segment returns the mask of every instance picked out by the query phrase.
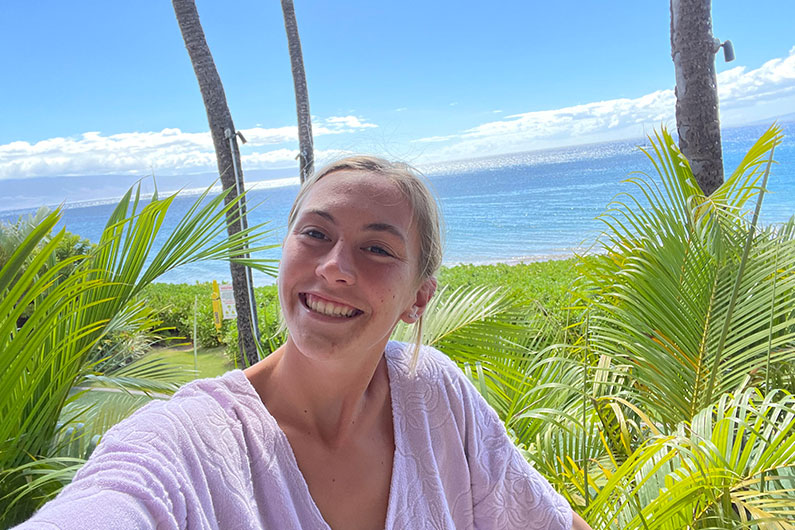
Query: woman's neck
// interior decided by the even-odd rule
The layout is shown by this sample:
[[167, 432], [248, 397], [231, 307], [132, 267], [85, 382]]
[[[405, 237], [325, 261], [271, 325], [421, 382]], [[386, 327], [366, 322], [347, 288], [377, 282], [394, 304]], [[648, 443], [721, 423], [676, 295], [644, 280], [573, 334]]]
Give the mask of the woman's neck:
[[305, 355], [289, 340], [285, 344], [261, 362], [246, 370], [246, 374], [268, 409], [284, 429], [293, 429], [316, 436], [330, 447], [344, 443], [363, 429], [367, 429], [370, 423], [378, 421], [379, 412], [383, 410], [385, 400], [389, 399], [389, 384], [386, 360], [383, 354], [358, 357], [358, 363], [353, 363], [348, 356], [319, 360]]

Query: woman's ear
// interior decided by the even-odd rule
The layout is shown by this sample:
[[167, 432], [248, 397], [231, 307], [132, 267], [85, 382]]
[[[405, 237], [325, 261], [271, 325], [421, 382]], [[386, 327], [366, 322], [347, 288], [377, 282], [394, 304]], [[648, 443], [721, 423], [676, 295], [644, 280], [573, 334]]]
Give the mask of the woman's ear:
[[411, 324], [418, 320], [425, 310], [429, 301], [431, 300], [437, 288], [437, 281], [435, 277], [430, 277], [423, 281], [418, 288], [415, 299], [414, 304], [402, 315], [401, 319], [406, 323]]

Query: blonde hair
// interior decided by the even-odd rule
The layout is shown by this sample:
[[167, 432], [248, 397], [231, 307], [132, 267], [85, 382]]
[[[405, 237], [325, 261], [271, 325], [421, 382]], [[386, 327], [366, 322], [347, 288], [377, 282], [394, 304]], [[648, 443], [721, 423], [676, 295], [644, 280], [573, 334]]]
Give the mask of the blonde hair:
[[[305, 181], [298, 193], [288, 216], [288, 232], [291, 231], [305, 197], [318, 181], [334, 172], [343, 171], [361, 171], [379, 178], [386, 178], [397, 186], [412, 206], [413, 217], [412, 223], [416, 226], [420, 241], [420, 254], [418, 266], [418, 280], [421, 282], [434, 277], [442, 262], [441, 220], [436, 201], [420, 173], [406, 163], [392, 162], [373, 156], [360, 155], [344, 158], [328, 164]], [[411, 360], [412, 371], [416, 364], [421, 345], [423, 316], [421, 314], [415, 325], [413, 341], [414, 347]]]

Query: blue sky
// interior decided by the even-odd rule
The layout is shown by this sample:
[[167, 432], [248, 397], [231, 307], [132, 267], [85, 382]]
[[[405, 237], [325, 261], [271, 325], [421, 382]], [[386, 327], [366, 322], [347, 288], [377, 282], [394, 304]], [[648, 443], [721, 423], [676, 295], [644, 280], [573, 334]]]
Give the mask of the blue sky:
[[[639, 137], [661, 123], [673, 127], [673, 65], [670, 58], [668, 1], [500, 1], [343, 1], [295, 0], [305, 59], [319, 158], [350, 152], [373, 152], [419, 164], [558, 146]], [[199, 90], [169, 1], [145, 0], [134, 2], [41, 0], [33, 2], [2, 2], [0, 9], [0, 106], [0, 179], [46, 176], [123, 174], [128, 175], [201, 173], [213, 170], [215, 164]], [[199, 12], [236, 124], [251, 141], [243, 148], [244, 170], [293, 167], [297, 149], [292, 82], [279, 1], [197, 1]], [[718, 39], [732, 39], [738, 60], [727, 65], [720, 54], [717, 60], [723, 124], [728, 126], [795, 116], [795, 1], [713, 1], [713, 30]]]

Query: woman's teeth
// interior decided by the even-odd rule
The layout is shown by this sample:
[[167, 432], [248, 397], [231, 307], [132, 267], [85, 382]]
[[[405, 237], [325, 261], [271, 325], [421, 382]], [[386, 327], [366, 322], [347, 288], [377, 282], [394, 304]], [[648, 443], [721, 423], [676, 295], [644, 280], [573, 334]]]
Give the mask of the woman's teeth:
[[305, 294], [305, 300], [307, 307], [316, 312], [329, 316], [344, 317], [348, 318], [353, 316], [360, 311], [355, 308], [350, 306], [339, 304], [319, 298], [309, 294]]

